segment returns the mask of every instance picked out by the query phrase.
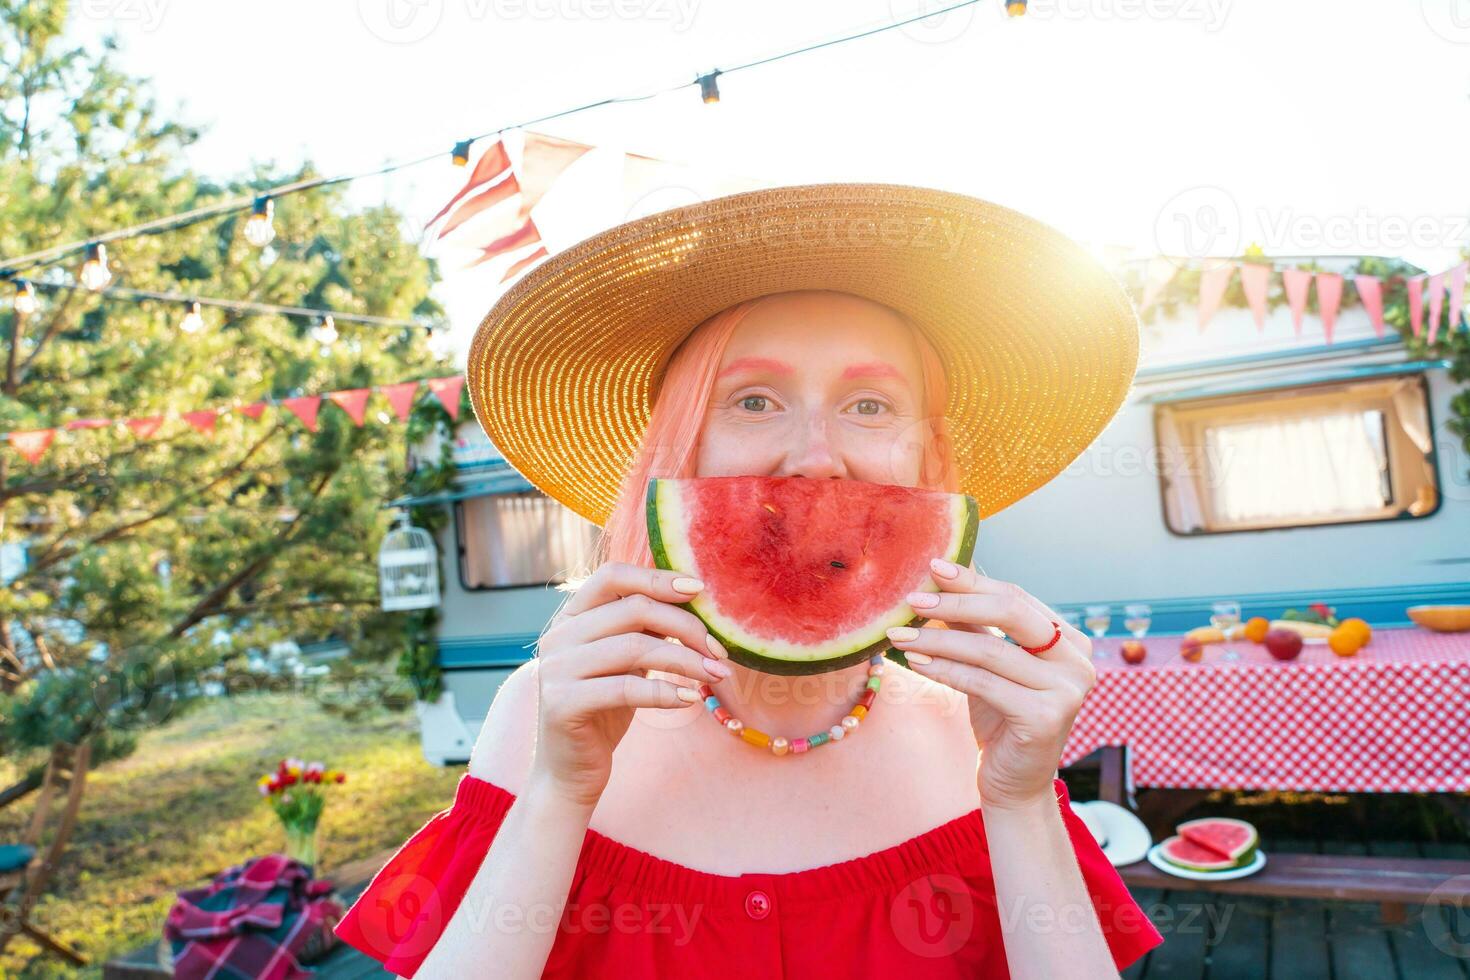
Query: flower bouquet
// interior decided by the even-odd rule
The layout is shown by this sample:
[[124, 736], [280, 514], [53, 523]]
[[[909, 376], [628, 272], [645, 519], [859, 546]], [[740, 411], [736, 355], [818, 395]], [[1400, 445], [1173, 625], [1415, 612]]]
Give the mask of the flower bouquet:
[[275, 772], [261, 776], [257, 783], [260, 794], [271, 805], [285, 830], [286, 838], [285, 854], [305, 865], [314, 866], [318, 860], [317, 826], [326, 801], [325, 790], [326, 786], [344, 783], [347, 775], [339, 770], [327, 769], [321, 761], [307, 762], [294, 758], [281, 760]]

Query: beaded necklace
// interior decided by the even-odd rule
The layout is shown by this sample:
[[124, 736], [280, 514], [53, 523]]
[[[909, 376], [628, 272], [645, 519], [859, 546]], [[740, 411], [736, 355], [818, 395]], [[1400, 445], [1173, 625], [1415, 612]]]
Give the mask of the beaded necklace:
[[701, 684], [698, 689], [707, 710], [732, 734], [759, 748], [769, 748], [773, 755], [801, 754], [820, 745], [841, 740], [849, 733], [855, 730], [875, 702], [885, 668], [883, 654], [878, 654], [869, 659], [868, 678], [864, 692], [841, 722], [824, 731], [802, 738], [788, 739], [781, 736], [773, 737], [742, 722], [721, 705], [708, 684]]

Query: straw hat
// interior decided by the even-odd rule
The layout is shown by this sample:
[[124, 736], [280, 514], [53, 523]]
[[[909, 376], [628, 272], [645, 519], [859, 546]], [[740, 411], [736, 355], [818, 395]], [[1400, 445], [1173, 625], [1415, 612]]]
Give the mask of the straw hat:
[[1124, 290], [1080, 247], [1045, 224], [992, 203], [951, 192], [902, 185], [844, 183], [781, 187], [726, 196], [642, 217], [602, 232], [546, 260], [509, 289], [482, 320], [471, 346], [466, 380], [475, 412], [492, 442], [514, 468], [539, 489], [600, 526], [608, 517], [648, 420], [652, 395], [671, 351], [701, 322], [733, 304], [770, 293], [802, 289], [840, 290], [888, 305], [929, 336], [946, 367], [950, 393], [946, 413], [963, 490], [978, 501], [981, 517], [992, 515], [1049, 481], [1081, 453], [1113, 417], [1131, 385], [1138, 355], [1138, 319]]

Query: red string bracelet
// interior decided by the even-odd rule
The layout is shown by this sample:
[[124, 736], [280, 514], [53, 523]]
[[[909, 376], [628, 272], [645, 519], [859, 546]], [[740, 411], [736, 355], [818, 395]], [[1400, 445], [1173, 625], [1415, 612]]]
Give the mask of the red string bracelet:
[[1022, 649], [1031, 654], [1036, 655], [1043, 653], [1052, 648], [1059, 640], [1061, 636], [1061, 629], [1059, 623], [1053, 621], [1052, 624], [1055, 630], [1053, 637], [1044, 645], [1033, 647], [1028, 647], [1024, 645], [1020, 645]]

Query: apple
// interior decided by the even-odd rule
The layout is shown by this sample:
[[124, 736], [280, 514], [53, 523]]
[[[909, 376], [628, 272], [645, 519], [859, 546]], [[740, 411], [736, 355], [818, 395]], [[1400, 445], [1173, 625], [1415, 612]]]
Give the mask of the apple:
[[1272, 629], [1267, 632], [1263, 641], [1269, 653], [1278, 660], [1287, 661], [1294, 659], [1299, 655], [1303, 647], [1303, 640], [1301, 635], [1295, 631], [1284, 629]]
[[1128, 640], [1121, 643], [1120, 654], [1126, 664], [1135, 665], [1143, 663], [1146, 657], [1146, 649], [1143, 643], [1137, 640]]
[[1202, 661], [1203, 657], [1205, 644], [1198, 637], [1186, 636], [1181, 640], [1179, 651], [1180, 657], [1187, 661], [1197, 663]]

